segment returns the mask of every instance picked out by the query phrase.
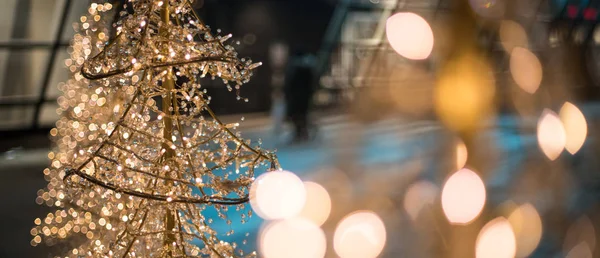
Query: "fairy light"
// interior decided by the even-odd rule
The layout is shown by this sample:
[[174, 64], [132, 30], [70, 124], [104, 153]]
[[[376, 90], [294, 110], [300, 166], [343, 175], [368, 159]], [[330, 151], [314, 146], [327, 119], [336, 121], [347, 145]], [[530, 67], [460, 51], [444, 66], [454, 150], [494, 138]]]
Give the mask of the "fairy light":
[[[226, 232], [212, 226], [218, 218], [229, 224], [236, 214], [244, 224], [250, 214], [248, 193], [256, 170], [278, 169], [279, 165], [274, 155], [237, 136], [230, 125], [222, 123], [207, 105], [210, 98], [201, 88], [197, 75], [202, 74], [221, 78], [237, 88], [249, 81], [253, 69], [261, 65], [250, 60], [239, 60], [235, 51], [212, 34], [192, 9], [193, 0], [137, 0], [126, 3], [134, 10], [133, 14], [122, 13], [115, 26], [117, 36], [109, 40], [112, 24], [103, 17], [113, 17], [105, 12], [113, 8], [108, 4], [92, 4], [88, 10], [89, 14], [81, 17], [66, 66], [74, 75], [58, 87], [65, 95], [59, 98], [59, 112], [64, 115], [50, 132], [56, 143], [50, 167], [44, 172], [49, 181], [47, 188], [39, 191], [37, 202], [56, 207], [57, 211], [34, 221], [32, 246], [42, 243], [53, 245], [61, 239], [80, 234], [88, 241], [60, 256], [70, 257], [90, 256], [95, 257], [211, 256], [220, 257], [245, 256], [241, 243], [222, 241], [220, 237], [236, 233], [230, 229]], [[204, 210], [211, 204], [220, 216], [205, 218]], [[238, 167], [239, 173], [225, 173]]]

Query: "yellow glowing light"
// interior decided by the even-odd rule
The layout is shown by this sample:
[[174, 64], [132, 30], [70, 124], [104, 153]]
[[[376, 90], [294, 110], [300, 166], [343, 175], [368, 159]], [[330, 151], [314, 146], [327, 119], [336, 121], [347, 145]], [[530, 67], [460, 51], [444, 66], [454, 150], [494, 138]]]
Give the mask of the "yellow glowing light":
[[324, 232], [315, 224], [307, 220], [299, 218], [294, 218], [285, 220], [275, 221], [265, 227], [260, 234], [259, 244], [262, 257], [269, 258], [319, 258], [324, 257], [326, 249], [326, 238]]
[[515, 257], [516, 251], [516, 242], [514, 233], [510, 223], [504, 217], [499, 217], [487, 223], [481, 230], [476, 241], [476, 258], [511, 258]]
[[286, 171], [274, 171], [263, 174], [256, 179], [253, 184], [250, 191], [251, 196], [250, 203], [255, 212], [263, 219], [272, 220], [290, 218], [298, 214], [303, 208], [306, 198], [306, 191], [303, 182], [293, 173]]
[[500, 40], [502, 45], [504, 49], [507, 53], [512, 53], [513, 49], [516, 47], [528, 48], [528, 38], [526, 32], [522, 26], [518, 23], [510, 20], [506, 20], [501, 22], [499, 33]]
[[522, 89], [527, 92], [533, 94], [539, 87], [541, 83], [542, 79], [542, 66], [538, 58], [533, 53], [526, 49], [521, 47], [514, 47], [511, 53], [510, 58], [510, 69], [512, 77], [517, 85]]
[[434, 202], [439, 193], [439, 190], [437, 186], [427, 181], [420, 181], [411, 185], [407, 190], [404, 199], [404, 208], [412, 220], [416, 221], [420, 212], [428, 205], [433, 205]]
[[479, 127], [482, 122], [489, 118], [493, 107], [493, 98], [495, 93], [493, 73], [486, 61], [479, 54], [465, 54], [457, 58], [448, 62], [440, 72], [436, 87], [434, 91], [434, 103], [436, 111], [441, 121], [449, 128], [458, 131], [462, 131], [471, 130]]
[[456, 145], [456, 160], [457, 168], [455, 169], [459, 169], [463, 168], [466, 164], [468, 157], [468, 153], [465, 143], [460, 140], [459, 140]]
[[311, 221], [317, 225], [322, 225], [326, 221], [329, 216], [331, 209], [331, 200], [329, 194], [325, 188], [318, 184], [313, 182], [304, 182], [304, 187], [306, 190], [306, 200], [303, 208], [299, 215], [301, 217]]
[[541, 219], [535, 207], [528, 203], [518, 207], [518, 208], [511, 213], [508, 219], [514, 231], [517, 245], [516, 257], [527, 257], [536, 249], [541, 239], [543, 228]]
[[587, 134], [587, 123], [585, 118], [582, 112], [574, 105], [572, 103], [566, 102], [561, 108], [559, 114], [561, 120], [563, 124], [566, 134], [566, 141], [565, 148], [569, 153], [574, 154], [582, 147], [585, 141]]
[[404, 12], [400, 13], [397, 13], [388, 18], [386, 24], [386, 32], [387, 38], [392, 48], [399, 54], [409, 59], [418, 60], [426, 59], [432, 52], [434, 41], [433, 33], [427, 21], [420, 16], [416, 14], [408, 12]]
[[384, 224], [377, 214], [370, 211], [358, 211], [348, 215], [340, 221], [335, 230], [333, 244], [336, 254], [342, 258], [373, 258], [378, 256], [384, 248], [386, 241], [386, 232]]
[[574, 247], [567, 253], [566, 258], [593, 258], [593, 254], [592, 251], [586, 242], [582, 242], [580, 243]]
[[483, 182], [477, 174], [469, 169], [463, 168], [452, 175], [446, 182], [443, 188], [441, 198], [443, 211], [448, 220], [454, 224], [468, 224], [480, 214], [486, 202], [486, 190]]
[[538, 143], [542, 151], [550, 160], [554, 160], [558, 157], [565, 147], [566, 143], [566, 134], [565, 129], [560, 119], [557, 114], [550, 110], [545, 109], [542, 114], [538, 122], [537, 127], [537, 135]]
[[503, 2], [498, 3], [498, 0], [469, 0], [469, 3], [473, 11], [475, 11], [478, 15], [489, 18], [499, 18], [503, 16], [505, 10], [505, 6]]

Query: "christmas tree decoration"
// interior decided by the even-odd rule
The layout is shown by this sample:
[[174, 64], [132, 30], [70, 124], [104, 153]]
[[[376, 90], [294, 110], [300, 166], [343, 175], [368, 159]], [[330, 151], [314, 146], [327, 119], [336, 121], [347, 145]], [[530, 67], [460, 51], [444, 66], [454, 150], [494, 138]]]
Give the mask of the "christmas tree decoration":
[[115, 10], [111, 4], [101, 5], [96, 4], [90, 7], [87, 14], [79, 18], [80, 22], [74, 23], [75, 34], [72, 40], [69, 50], [70, 58], [65, 60], [65, 64], [71, 73], [71, 78], [65, 82], [58, 85], [58, 89], [64, 93], [57, 100], [59, 107], [57, 111], [62, 117], [56, 122], [56, 127], [51, 130], [50, 134], [55, 144], [55, 149], [47, 155], [51, 161], [50, 167], [44, 170], [45, 179], [49, 182], [46, 189], [38, 191], [37, 203], [61, 208], [54, 213], [50, 213], [44, 218], [39, 218], [35, 220], [36, 227], [31, 232], [34, 237], [30, 244], [35, 245], [41, 243], [43, 236], [46, 244], [53, 245], [57, 243], [56, 239], [62, 239], [75, 234], [81, 234], [85, 237], [94, 235], [87, 229], [94, 229], [97, 224], [91, 224], [91, 213], [87, 212], [73, 218], [75, 207], [86, 206], [88, 202], [99, 203], [101, 196], [96, 194], [72, 196], [74, 204], [67, 200], [68, 191], [63, 183], [64, 171], [64, 164], [72, 164], [81, 153], [77, 150], [94, 143], [103, 134], [107, 124], [111, 121], [118, 119], [114, 115], [113, 109], [119, 109], [126, 95], [120, 89], [104, 87], [92, 81], [86, 79], [78, 72], [81, 66], [87, 58], [100, 52], [107, 41], [110, 33], [109, 24], [104, 17]]
[[[245, 252], [238, 245], [221, 239], [234, 233], [230, 216], [238, 213], [243, 224], [251, 213], [247, 204], [249, 189], [257, 169], [267, 170], [280, 168], [275, 155], [244, 139], [234, 130], [239, 124], [224, 124], [209, 107], [210, 99], [199, 80], [207, 76], [221, 79], [229, 90], [236, 90], [239, 101], [240, 86], [249, 81], [253, 69], [261, 65], [239, 57], [233, 47], [225, 44], [231, 35], [214, 35], [195, 13], [190, 0], [136, 0], [128, 3], [113, 26], [115, 36], [107, 44], [96, 44], [84, 50], [85, 57], [75, 63], [82, 68], [67, 85], [79, 85], [65, 92], [67, 102], [60, 107], [70, 117], [61, 119], [52, 133], [59, 137], [59, 153], [46, 173], [52, 178], [47, 192], [43, 193], [41, 199], [60, 208], [57, 212], [36, 221], [34, 243], [53, 242], [74, 233], [82, 233], [88, 240], [69, 252], [68, 256], [117, 257], [214, 257], [255, 256], [255, 252]], [[96, 36], [100, 39], [97, 31], [90, 31], [84, 23], [85, 35], [81, 42], [87, 45]], [[217, 217], [226, 222], [218, 228], [213, 223]], [[72, 50], [77, 51], [77, 39]], [[84, 92], [94, 91], [91, 97]]]

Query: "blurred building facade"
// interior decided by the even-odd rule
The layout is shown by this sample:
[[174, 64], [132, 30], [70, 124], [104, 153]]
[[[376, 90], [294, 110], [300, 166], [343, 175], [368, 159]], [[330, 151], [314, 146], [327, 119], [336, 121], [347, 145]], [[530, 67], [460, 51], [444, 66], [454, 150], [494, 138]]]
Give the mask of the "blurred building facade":
[[[335, 106], [355, 100], [361, 91], [370, 90], [363, 98], [379, 98], [381, 103], [387, 102], [410, 106], [414, 102], [401, 96], [415, 95], [420, 96], [431, 95], [428, 87], [411, 87], [406, 81], [414, 71], [425, 74], [435, 68], [448, 36], [448, 20], [456, 0], [340, 0], [282, 1], [271, 0], [235, 1], [198, 0], [195, 6], [207, 22], [216, 26], [213, 30], [221, 29], [222, 33], [232, 33], [242, 55], [250, 56], [267, 64], [259, 69], [250, 84], [242, 90], [242, 95], [250, 99], [249, 103], [238, 101], [217, 81], [205, 81], [206, 87], [210, 89], [215, 111], [224, 114], [247, 112], [264, 112], [269, 110], [273, 101], [271, 93], [280, 86], [282, 65], [272, 59], [272, 53], [284, 49], [283, 55], [300, 46], [319, 55], [318, 75], [321, 88], [314, 98], [319, 107]], [[73, 34], [72, 25], [93, 1], [55, 0], [4, 0], [0, 26], [0, 130], [14, 130], [51, 127], [56, 119], [56, 99], [61, 93], [56, 86], [71, 75], [64, 63], [68, 56], [70, 38]], [[569, 75], [560, 79], [568, 81], [583, 96], [593, 96], [600, 79], [597, 72], [598, 66], [600, 34], [596, 28], [599, 1], [590, 0], [495, 1], [491, 0], [469, 0], [478, 16], [478, 24], [481, 46], [493, 60], [497, 75], [506, 75], [509, 68], [508, 57], [502, 53], [502, 46], [497, 30], [501, 20], [510, 19], [522, 25], [528, 36], [530, 49], [546, 61], [570, 59], [574, 65], [555, 71]], [[392, 14], [399, 11], [416, 13], [428, 20], [434, 31], [436, 42], [433, 54], [426, 62], [410, 62], [394, 53], [385, 40], [385, 21]], [[564, 51], [554, 51], [563, 42], [576, 43]], [[385, 100], [394, 95], [399, 96], [400, 100]], [[386, 87], [395, 84], [392, 95]], [[499, 85], [510, 83], [500, 80]], [[509, 89], [504, 94], [511, 95]]]
[[[90, 4], [96, 2], [100, 3], [109, 2], [116, 6], [123, 1], [107, 0], [96, 1], [84, 0], [3, 0], [0, 21], [0, 131], [11, 131], [52, 127], [58, 117], [56, 99], [62, 94], [56, 86], [68, 79], [71, 73], [66, 67], [65, 61], [69, 56], [69, 42], [74, 34], [73, 23], [80, 22], [81, 15], [85, 13]], [[195, 7], [206, 22], [215, 26], [211, 29], [218, 34], [233, 33], [233, 41], [238, 41], [239, 55], [251, 57], [266, 64], [257, 71], [252, 81], [242, 89], [242, 96], [251, 100], [247, 103], [236, 100], [235, 94], [231, 94], [220, 81], [205, 80], [204, 84], [211, 92], [213, 109], [220, 114], [226, 114], [246, 112], [267, 112], [271, 105], [272, 75], [277, 68], [272, 65], [270, 55], [273, 47], [277, 48], [284, 45], [285, 50], [301, 46], [312, 52], [317, 51], [335, 5], [335, 1], [326, 0], [300, 1], [259, 0], [253, 1], [235, 1], [195, 0]]]

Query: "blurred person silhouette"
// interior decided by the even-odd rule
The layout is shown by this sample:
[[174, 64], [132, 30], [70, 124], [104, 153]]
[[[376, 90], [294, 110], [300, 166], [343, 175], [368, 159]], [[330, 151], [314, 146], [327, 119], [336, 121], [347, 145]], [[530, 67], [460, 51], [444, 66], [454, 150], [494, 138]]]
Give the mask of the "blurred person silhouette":
[[294, 129], [294, 135], [293, 142], [302, 142], [309, 140], [309, 111], [313, 94], [315, 90], [315, 72], [316, 58], [311, 54], [302, 48], [297, 48], [289, 60], [287, 67], [285, 76], [284, 91], [286, 106], [287, 119], [292, 122]]
[[283, 124], [285, 123], [286, 115], [284, 87], [285, 79], [286, 65], [289, 55], [289, 48], [287, 44], [283, 42], [275, 41], [269, 47], [269, 62], [271, 69], [271, 78], [272, 96], [271, 115], [273, 127], [273, 134], [278, 140], [281, 136], [283, 131]]

